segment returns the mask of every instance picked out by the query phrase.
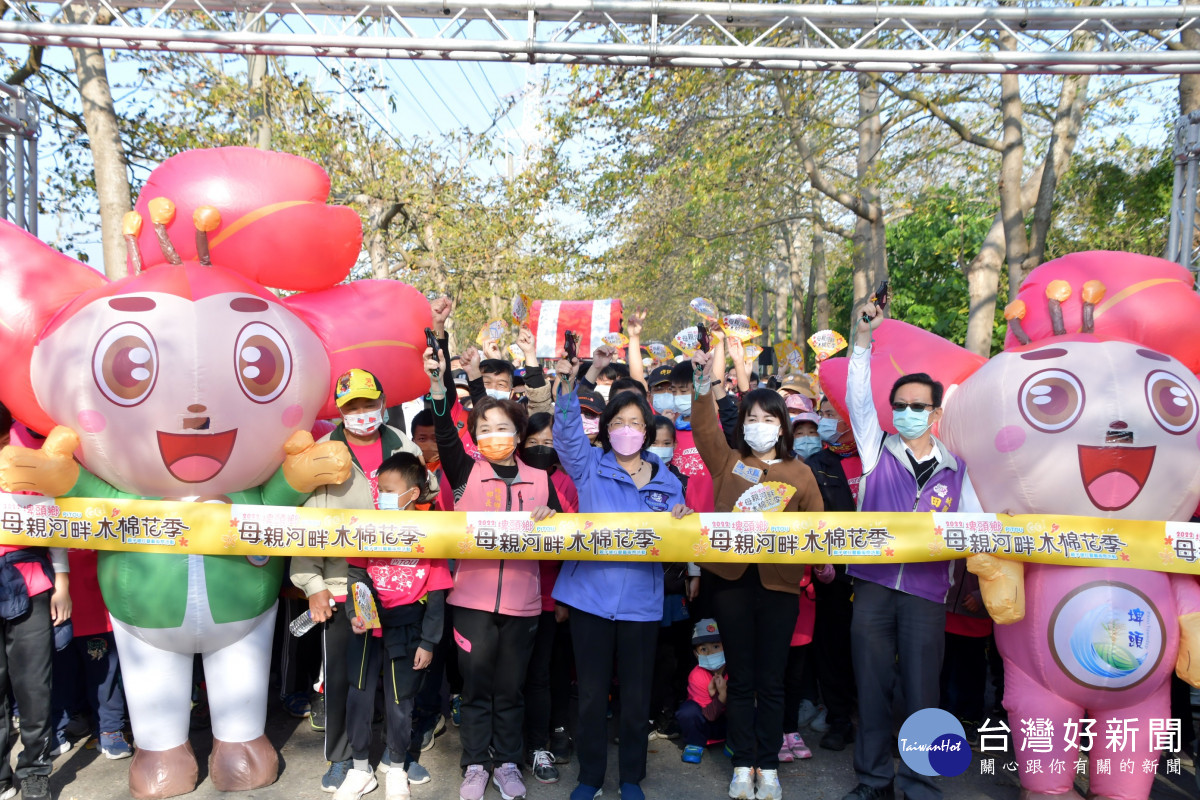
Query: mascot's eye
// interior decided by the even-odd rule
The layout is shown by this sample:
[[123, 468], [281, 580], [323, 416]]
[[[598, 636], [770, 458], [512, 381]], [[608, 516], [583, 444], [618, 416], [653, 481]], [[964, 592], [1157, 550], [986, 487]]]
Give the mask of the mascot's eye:
[[239, 382], [245, 394], [252, 400], [259, 403], [270, 403], [282, 393], [290, 381], [292, 366], [291, 354], [282, 336], [273, 328], [263, 323], [248, 324], [239, 334], [235, 346], [235, 367]]
[[1084, 406], [1085, 398], [1082, 386], [1075, 376], [1063, 370], [1050, 369], [1038, 372], [1026, 379], [1019, 390], [1019, 405], [1022, 416], [1035, 429], [1045, 432], [1057, 432], [1067, 429], [1077, 421]]
[[1198, 412], [1196, 399], [1192, 391], [1181, 379], [1170, 373], [1162, 371], [1154, 371], [1148, 377], [1146, 383], [1147, 400], [1149, 407], [1157, 422], [1167, 431], [1174, 434], [1182, 434], [1192, 429], [1197, 420]]
[[93, 374], [96, 384], [107, 399], [120, 406], [133, 406], [142, 402], [154, 388], [158, 372], [158, 358], [156, 345], [153, 338], [147, 329], [137, 323], [125, 322], [111, 328], [101, 336], [93, 355]]

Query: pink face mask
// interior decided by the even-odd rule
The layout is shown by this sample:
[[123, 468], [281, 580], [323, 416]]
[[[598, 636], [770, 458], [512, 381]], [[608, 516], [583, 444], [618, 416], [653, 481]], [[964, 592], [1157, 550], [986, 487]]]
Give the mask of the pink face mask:
[[646, 436], [643, 432], [629, 426], [625, 426], [609, 433], [609, 439], [613, 449], [617, 453], [624, 456], [629, 456], [641, 451]]

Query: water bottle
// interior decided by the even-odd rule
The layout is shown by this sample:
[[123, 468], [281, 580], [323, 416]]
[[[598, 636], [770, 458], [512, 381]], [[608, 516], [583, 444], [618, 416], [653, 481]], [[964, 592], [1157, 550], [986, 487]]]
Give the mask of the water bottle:
[[[306, 610], [291, 622], [289, 626], [290, 631], [293, 636], [299, 637], [304, 635], [314, 628], [318, 624], [312, 617], [311, 611]], [[330, 598], [329, 603], [331, 609], [336, 609], [334, 598]]]

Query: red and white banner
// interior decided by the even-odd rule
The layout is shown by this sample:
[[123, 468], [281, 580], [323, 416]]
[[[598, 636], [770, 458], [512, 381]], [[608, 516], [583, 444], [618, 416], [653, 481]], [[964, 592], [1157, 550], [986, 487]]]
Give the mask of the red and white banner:
[[620, 331], [623, 311], [621, 299], [604, 299], [591, 301], [573, 301], [541, 300], [532, 302], [530, 325], [536, 336], [536, 356], [543, 359], [556, 358], [567, 330], [573, 331], [580, 336], [578, 352], [581, 359], [587, 359], [602, 343], [601, 339], [605, 334]]

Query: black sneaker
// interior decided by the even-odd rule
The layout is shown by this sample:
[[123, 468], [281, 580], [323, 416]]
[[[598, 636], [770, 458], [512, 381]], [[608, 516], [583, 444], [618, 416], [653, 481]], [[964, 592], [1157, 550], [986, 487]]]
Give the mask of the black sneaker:
[[681, 734], [681, 730], [674, 716], [661, 715], [654, 723], [649, 738], [654, 739], [672, 740], [680, 738]]
[[569, 763], [571, 756], [572, 745], [571, 738], [566, 729], [562, 727], [557, 727], [551, 733], [549, 743], [549, 749], [556, 764], [562, 764]]
[[51, 796], [48, 781], [48, 776], [35, 775], [31, 775], [21, 781], [22, 800], [50, 800]]
[[560, 778], [559, 771], [554, 765], [554, 758], [548, 750], [537, 750], [527, 755], [527, 764], [532, 768], [532, 773], [537, 781], [544, 784], [550, 784], [557, 783]]
[[854, 741], [855, 735], [854, 727], [850, 727], [841, 729], [832, 728], [823, 735], [819, 743], [820, 748], [833, 751], [841, 751], [845, 749], [848, 744]]
[[310, 725], [314, 731], [324, 731], [326, 722], [325, 703], [325, 698], [323, 694], [315, 694], [310, 701]]
[[864, 784], [860, 784], [852, 791], [844, 796], [841, 800], [894, 800], [895, 796], [893, 785], [889, 783], [886, 787], [872, 787]]

